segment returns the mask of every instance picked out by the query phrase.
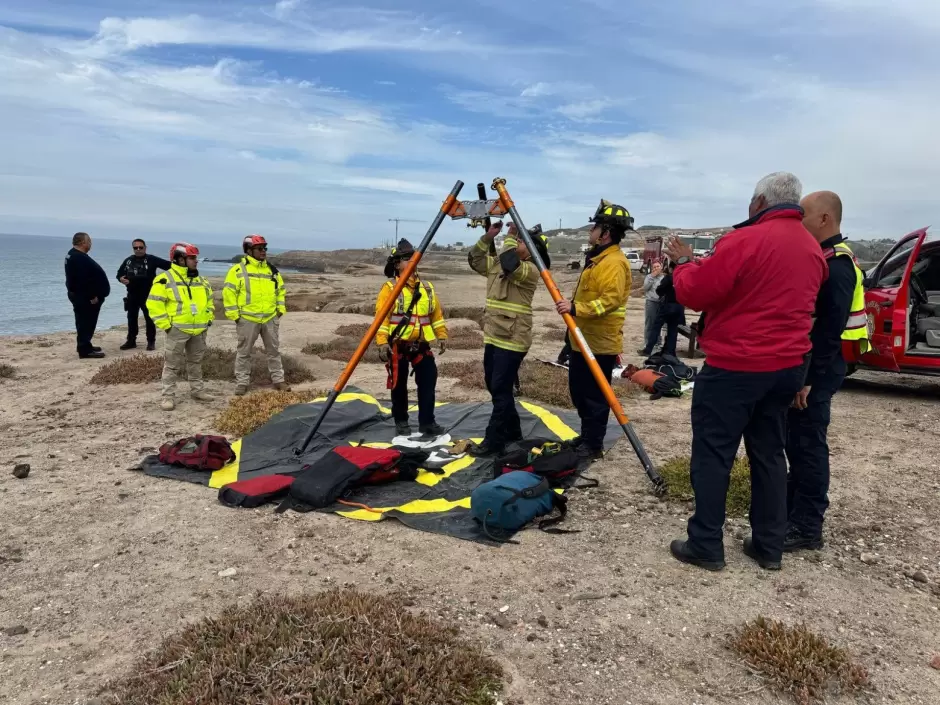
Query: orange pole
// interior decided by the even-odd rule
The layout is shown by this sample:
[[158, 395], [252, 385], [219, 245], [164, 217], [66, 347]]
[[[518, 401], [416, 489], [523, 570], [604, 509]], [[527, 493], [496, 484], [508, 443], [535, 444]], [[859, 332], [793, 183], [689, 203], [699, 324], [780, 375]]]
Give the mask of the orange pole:
[[414, 254], [409, 261], [405, 269], [399, 276], [391, 294], [381, 308], [376, 312], [376, 316], [334, 385], [318, 417], [300, 446], [294, 449], [294, 455], [301, 455], [305, 450], [321, 425], [323, 420], [348, 382], [359, 363], [374, 339], [379, 328], [392, 309], [399, 295], [416, 269], [423, 255], [443, 221], [450, 213], [464, 184], [458, 180], [444, 202]]
[[[591, 371], [609, 406], [642, 464], [646, 473], [654, 485], [657, 491], [662, 492], [665, 488], [664, 480], [653, 465], [640, 440], [625, 413], [610, 384], [606, 378], [574, 318], [569, 313], [561, 314], [572, 337], [577, 343]], [[512, 219], [525, 243], [547, 289], [554, 302], [558, 302], [564, 299], [532, 240], [506, 188], [506, 179], [498, 178], [493, 181], [492, 187], [499, 195], [501, 203]]]

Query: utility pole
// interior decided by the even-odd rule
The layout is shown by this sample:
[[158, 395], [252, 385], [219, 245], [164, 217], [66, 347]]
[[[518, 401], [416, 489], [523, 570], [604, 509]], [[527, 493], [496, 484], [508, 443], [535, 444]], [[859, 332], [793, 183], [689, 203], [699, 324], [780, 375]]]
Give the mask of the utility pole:
[[405, 219], [401, 218], [390, 218], [388, 222], [395, 222], [395, 242], [397, 245], [398, 239], [398, 226], [400, 222], [408, 222], [413, 223], [424, 222], [422, 221]]

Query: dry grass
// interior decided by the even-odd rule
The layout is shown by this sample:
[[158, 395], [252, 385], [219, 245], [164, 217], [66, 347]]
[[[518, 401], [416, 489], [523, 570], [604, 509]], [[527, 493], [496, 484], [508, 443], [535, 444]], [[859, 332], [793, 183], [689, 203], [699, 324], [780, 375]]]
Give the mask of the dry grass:
[[[325, 359], [343, 362], [348, 362], [361, 341], [361, 337], [344, 336], [324, 342], [307, 342], [301, 350], [303, 354], [315, 355]], [[377, 345], [369, 344], [361, 362], [376, 364], [383, 364], [379, 357]]]
[[[138, 354], [133, 356], [116, 360], [102, 367], [91, 379], [92, 384], [106, 385], [151, 383], [161, 380], [164, 361], [163, 356]], [[234, 381], [234, 371], [235, 351], [211, 347], [206, 352], [202, 366], [204, 379], [211, 380]], [[281, 357], [287, 383], [293, 384], [311, 381], [315, 379], [313, 374], [303, 363], [293, 356], [282, 353]], [[255, 349], [252, 359], [251, 382], [256, 383], [270, 382], [266, 358], [261, 350]]]
[[566, 327], [561, 329], [550, 327], [544, 327], [541, 331], [541, 336], [543, 340], [564, 342], [568, 332]]
[[452, 319], [466, 319], [475, 321], [482, 329], [483, 323], [484, 311], [484, 307], [468, 306], [455, 306], [453, 307], [448, 307], [444, 309], [445, 318], [449, 320]]
[[[524, 361], [519, 374], [522, 397], [560, 408], [573, 409], [568, 386], [568, 373], [565, 369], [537, 362]], [[483, 363], [479, 360], [458, 362], [447, 362], [439, 365], [439, 375], [456, 379], [464, 386], [473, 389], [485, 390]], [[614, 378], [612, 387], [620, 400], [638, 396], [642, 391], [639, 387]]]
[[501, 688], [502, 668], [478, 647], [461, 639], [456, 630], [407, 611], [393, 598], [347, 590], [334, 590], [313, 595], [290, 597], [261, 594], [248, 604], [231, 606], [215, 618], [204, 619], [165, 639], [161, 646], [138, 662], [126, 677], [104, 687], [102, 695], [107, 705], [198, 705], [279, 705], [289, 703], [341, 703], [345, 705], [381, 705], [404, 702], [413, 705], [493, 705]]
[[227, 408], [216, 418], [215, 427], [223, 433], [239, 437], [245, 436], [263, 425], [273, 416], [291, 405], [303, 403], [327, 394], [323, 391], [303, 392], [291, 392], [272, 390], [263, 390], [232, 399]]
[[[749, 460], [745, 457], [737, 457], [732, 468], [727, 498], [726, 511], [728, 516], [741, 517], [747, 517], [750, 508], [751, 486]], [[690, 457], [674, 457], [664, 462], [659, 470], [666, 483], [667, 490], [666, 498], [683, 502], [694, 500], [694, 496], [690, 476]]]
[[864, 692], [870, 688], [869, 674], [865, 668], [854, 663], [844, 649], [831, 645], [825, 638], [813, 633], [803, 624], [791, 628], [781, 622], [759, 618], [742, 626], [729, 636], [728, 645], [751, 669], [759, 674], [777, 690], [790, 694], [799, 705], [823, 702], [827, 696], [852, 695]]
[[14, 366], [4, 363], [0, 363], [0, 379], [9, 379], [14, 377], [16, 373], [16, 369]]

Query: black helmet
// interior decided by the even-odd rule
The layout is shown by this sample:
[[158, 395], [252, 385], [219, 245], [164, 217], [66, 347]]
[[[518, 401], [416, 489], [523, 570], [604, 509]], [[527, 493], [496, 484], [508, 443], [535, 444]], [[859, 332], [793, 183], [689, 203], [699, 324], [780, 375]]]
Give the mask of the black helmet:
[[395, 266], [398, 261], [409, 259], [415, 252], [413, 245], [407, 239], [402, 238], [396, 247], [392, 248], [391, 254], [388, 257], [385, 265], [384, 272], [385, 276], [391, 278], [395, 276], [396, 272]]
[[634, 219], [630, 214], [628, 210], [621, 206], [612, 203], [606, 200], [602, 199], [593, 217], [589, 218], [589, 222], [602, 226], [609, 227], [622, 231], [633, 230]]
[[543, 233], [542, 226], [538, 224], [527, 230], [537, 250], [547, 269], [551, 269], [551, 260], [548, 251], [548, 238]]

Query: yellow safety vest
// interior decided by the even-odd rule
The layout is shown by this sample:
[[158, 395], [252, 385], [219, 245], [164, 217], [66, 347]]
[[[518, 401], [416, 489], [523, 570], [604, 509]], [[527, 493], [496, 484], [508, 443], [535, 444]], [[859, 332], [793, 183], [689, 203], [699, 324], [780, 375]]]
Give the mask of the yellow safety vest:
[[[436, 340], [435, 330], [431, 320], [431, 314], [435, 309], [437, 304], [433, 284], [418, 281], [419, 299], [411, 310], [410, 315], [406, 315], [411, 304], [414, 288], [406, 285], [399, 295], [390, 313], [388, 320], [388, 336], [404, 321], [405, 322], [396, 338], [405, 341], [411, 341], [419, 339], [429, 342]], [[386, 286], [395, 286], [390, 282]]]
[[191, 335], [198, 335], [207, 331], [209, 324], [214, 319], [214, 308], [213, 293], [208, 281], [202, 276], [190, 277], [186, 268], [174, 263], [168, 271], [156, 277], [147, 300], [148, 312], [155, 325], [162, 330], [176, 329]]
[[274, 318], [277, 313], [286, 313], [285, 287], [282, 276], [274, 271], [266, 261], [262, 262], [246, 255], [228, 271], [223, 289], [223, 304], [226, 317], [233, 321], [241, 318], [254, 323], [265, 323]]
[[827, 250], [824, 254], [827, 259], [837, 256], [848, 256], [852, 260], [856, 275], [856, 282], [849, 314], [844, 331], [841, 336], [843, 340], [858, 341], [860, 346], [860, 353], [864, 353], [871, 349], [872, 323], [866, 312], [865, 293], [863, 284], [864, 274], [857, 264], [857, 260], [849, 246], [843, 242], [835, 244], [831, 250]]

